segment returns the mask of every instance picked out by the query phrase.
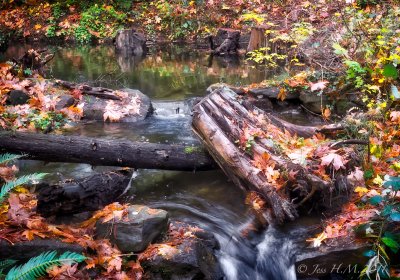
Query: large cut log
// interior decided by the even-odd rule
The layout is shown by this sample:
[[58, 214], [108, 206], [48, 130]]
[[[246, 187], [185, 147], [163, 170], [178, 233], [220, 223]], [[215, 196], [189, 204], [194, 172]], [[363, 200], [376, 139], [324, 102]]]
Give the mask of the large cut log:
[[[297, 206], [301, 205], [318, 191], [334, 189], [332, 181], [325, 181], [308, 170], [302, 165], [295, 163], [282, 153], [275, 145], [272, 139], [278, 135], [282, 137], [283, 130], [308, 138], [318, 132], [324, 132], [324, 128], [299, 126], [286, 122], [267, 113], [262, 113], [250, 103], [243, 99], [239, 98], [237, 94], [227, 88], [218, 88], [194, 107], [193, 128], [200, 137], [212, 156], [234, 183], [247, 191], [253, 191], [262, 196], [276, 221], [292, 220], [297, 217]], [[280, 174], [284, 174], [285, 185], [298, 189], [306, 189], [304, 197], [298, 197], [295, 205], [288, 193], [288, 188], [280, 188], [274, 185], [266, 172], [257, 167], [257, 158], [273, 166], [271, 170], [279, 170]], [[245, 131], [253, 131], [253, 133], [266, 133], [268, 137], [255, 137], [251, 141], [251, 152], [244, 150], [238, 143], [246, 133]], [[296, 174], [295, 177], [288, 174]], [[327, 127], [329, 132], [331, 127]]]
[[78, 180], [72, 180], [53, 185], [43, 183], [38, 186], [39, 191], [38, 196], [37, 212], [46, 217], [53, 215], [59, 215], [79, 213], [87, 211], [93, 211], [98, 210], [115, 201], [127, 188], [130, 181], [129, 171], [122, 170], [95, 174], [86, 178]]
[[148, 169], [180, 170], [184, 171], [203, 170], [208, 170], [217, 168], [214, 162], [209, 156], [201, 147], [196, 147], [170, 144], [172, 145], [127, 141], [129, 140], [110, 140], [93, 138], [78, 136], [66, 136], [32, 133], [4, 131], [0, 131], [0, 150], [10, 152], [27, 154], [33, 159], [55, 162], [67, 162], [86, 163], [94, 165], [130, 167]]

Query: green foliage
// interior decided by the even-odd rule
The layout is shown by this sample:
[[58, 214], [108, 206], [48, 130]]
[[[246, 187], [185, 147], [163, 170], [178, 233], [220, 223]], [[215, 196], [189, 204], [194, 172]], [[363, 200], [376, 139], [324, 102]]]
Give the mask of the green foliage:
[[52, 112], [47, 112], [49, 113], [43, 114], [38, 113], [31, 116], [30, 119], [33, 123], [36, 129], [38, 129], [44, 131], [50, 129], [58, 129], [62, 127], [65, 123], [65, 119], [63, 115], [64, 114]]
[[2, 279], [5, 275], [4, 276], [3, 271], [9, 267], [14, 265], [17, 261], [16, 260], [8, 259], [6, 260], [0, 261], [0, 277], [2, 277]]
[[5, 199], [12, 190], [17, 187], [21, 185], [26, 184], [30, 182], [34, 182], [40, 180], [45, 176], [48, 174], [46, 173], [33, 173], [35, 174], [25, 175], [20, 177], [14, 180], [6, 182], [1, 188], [0, 191], [0, 205], [3, 203]]
[[11, 161], [13, 161], [21, 158], [25, 155], [18, 155], [9, 153], [5, 153], [0, 155], [0, 164], [5, 164]]
[[268, 67], [272, 68], [276, 68], [278, 66], [279, 62], [285, 60], [287, 57], [287, 55], [270, 52], [271, 49], [267, 47], [263, 47], [248, 53], [248, 57], [247, 59], [255, 62], [259, 64], [263, 63]]
[[78, 27], [75, 28], [74, 33], [75, 38], [79, 43], [84, 44], [90, 43], [94, 35], [99, 38], [103, 38], [108, 36], [112, 37], [117, 31], [121, 24], [127, 19], [127, 15], [124, 13], [116, 11], [114, 7], [102, 5], [95, 4], [91, 6], [81, 14], [81, 19]]
[[124, 12], [128, 12], [132, 7], [132, 0], [115, 0], [115, 4], [117, 8], [123, 10]]
[[[397, 70], [400, 60], [400, 48], [397, 47], [400, 40], [399, 33], [395, 30], [399, 30], [400, 26], [398, 19], [400, 15], [400, 8], [396, 6], [386, 9], [367, 9], [363, 10], [353, 6], [345, 8], [342, 12], [341, 16], [344, 20], [345, 32], [339, 41], [333, 44], [334, 49], [336, 54], [342, 58], [347, 70], [346, 73], [348, 83], [361, 90], [365, 95], [364, 101], [368, 103], [369, 107], [378, 107], [385, 99], [389, 99], [393, 92], [396, 94], [397, 87], [392, 87], [397, 84], [399, 75]], [[371, 5], [376, 4], [381, 1], [374, 1], [365, 0], [356, 2], [361, 6]]]
[[374, 244], [372, 249], [365, 252], [364, 256], [369, 257], [370, 259], [360, 276], [364, 279], [390, 279], [390, 259], [387, 250], [391, 251], [395, 254], [399, 253], [400, 245], [400, 234], [395, 224], [400, 221], [400, 203], [396, 200], [396, 196], [400, 190], [400, 177], [393, 177], [386, 175], [383, 184], [384, 190], [382, 191], [382, 195], [377, 195], [369, 199], [368, 203], [378, 207], [379, 216], [375, 219], [357, 229], [363, 236], [374, 240]]
[[54, 18], [57, 19], [58, 19], [65, 14], [64, 9], [67, 8], [63, 6], [62, 3], [58, 2], [56, 2], [52, 7], [52, 13]]
[[80, 254], [72, 252], [66, 252], [57, 257], [57, 251], [53, 251], [49, 252], [45, 252], [35, 257], [31, 258], [28, 262], [23, 265], [17, 266], [12, 268], [8, 273], [5, 279], [8, 280], [34, 280], [45, 275], [48, 269], [50, 269], [55, 266], [60, 266], [66, 264], [80, 263], [86, 259], [86, 257]]

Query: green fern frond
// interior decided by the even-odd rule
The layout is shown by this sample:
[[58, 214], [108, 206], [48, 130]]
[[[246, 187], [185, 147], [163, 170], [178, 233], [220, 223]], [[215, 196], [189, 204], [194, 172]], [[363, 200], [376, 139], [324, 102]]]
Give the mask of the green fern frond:
[[17, 260], [9, 259], [5, 259], [7, 260], [0, 261], [0, 275], [1, 275], [5, 276], [2, 273], [5, 269], [13, 265], [17, 262]]
[[9, 259], [5, 259], [7, 260], [0, 261], [0, 270], [3, 270], [13, 265], [17, 262], [17, 260]]
[[23, 157], [27, 155], [22, 154], [20, 155], [8, 153], [5, 153], [0, 155], [0, 164], [4, 164], [9, 162]]
[[2, 204], [4, 200], [12, 189], [16, 188], [16, 187], [27, 183], [32, 181], [36, 181], [42, 179], [48, 173], [33, 173], [35, 174], [25, 175], [20, 177], [12, 181], [10, 181], [6, 183], [1, 187], [0, 194], [0, 205]]
[[79, 263], [85, 260], [87, 258], [80, 254], [72, 252], [66, 252], [57, 258], [56, 256], [57, 252], [55, 251], [51, 251], [49, 252], [45, 252], [35, 257], [31, 258], [28, 262], [23, 265], [17, 266], [12, 268], [8, 273], [5, 280], [34, 280], [42, 276], [46, 275], [48, 269], [52, 267], [66, 264]]

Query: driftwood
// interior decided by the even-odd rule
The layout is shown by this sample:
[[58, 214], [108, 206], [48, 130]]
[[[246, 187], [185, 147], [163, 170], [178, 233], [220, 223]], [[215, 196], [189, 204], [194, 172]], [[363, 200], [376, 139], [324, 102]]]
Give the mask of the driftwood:
[[67, 181], [56, 185], [40, 184], [37, 188], [39, 189], [38, 196], [37, 212], [46, 217], [57, 215], [71, 214], [98, 210], [115, 201], [124, 191], [128, 186], [130, 180], [129, 171], [115, 171], [96, 174], [80, 180]]
[[49, 54], [46, 49], [40, 50], [29, 49], [24, 55], [17, 59], [13, 59], [14, 64], [15, 63], [24, 69], [37, 70], [40, 72], [45, 65], [54, 58], [54, 54]]
[[19, 132], [0, 131], [0, 149], [9, 152], [28, 154], [33, 159], [56, 162], [67, 162], [86, 163], [94, 165], [115, 166], [150, 169], [178, 170], [187, 171], [216, 169], [215, 163], [201, 147], [196, 147], [180, 145], [173, 145], [138, 142], [134, 142], [125, 140], [109, 140], [77, 136], [66, 136], [43, 134]]
[[[235, 184], [247, 191], [254, 191], [262, 197], [272, 211], [273, 216], [278, 223], [296, 218], [298, 214], [296, 208], [301, 205], [318, 191], [334, 189], [333, 183], [324, 181], [307, 170], [301, 165], [293, 163], [290, 159], [280, 154], [272, 143], [263, 138], [255, 138], [252, 144], [252, 156], [239, 147], [237, 142], [243, 134], [244, 129], [261, 130], [266, 126], [251, 113], [257, 109], [245, 100], [240, 100], [234, 92], [226, 88], [218, 88], [194, 107], [193, 127], [214, 159]], [[296, 178], [287, 178], [287, 184], [296, 189], [305, 189], [306, 193], [297, 205], [292, 202], [286, 188], [277, 190], [275, 186], [269, 183], [266, 175], [253, 165], [254, 154], [261, 156], [267, 153], [277, 169], [284, 172], [292, 171]], [[304, 137], [308, 137], [318, 132], [323, 133], [330, 133], [338, 128], [337, 126], [317, 127], [307, 127], [291, 124], [264, 112], [262, 117], [274, 126]]]
[[121, 100], [121, 97], [120, 97], [115, 94], [115, 91], [107, 88], [99, 87], [93, 87], [86, 85], [82, 84], [78, 84], [66, 81], [60, 80], [56, 80], [55, 83], [56, 86], [60, 86], [70, 90], [74, 90], [75, 89], [79, 90], [84, 94], [89, 95], [103, 99], [116, 100]]

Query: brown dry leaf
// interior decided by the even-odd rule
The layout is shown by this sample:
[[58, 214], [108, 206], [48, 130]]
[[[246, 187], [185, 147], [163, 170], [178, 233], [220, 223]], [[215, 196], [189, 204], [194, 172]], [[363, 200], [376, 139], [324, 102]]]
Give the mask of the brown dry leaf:
[[312, 91], [322, 90], [326, 88], [326, 85], [330, 82], [323, 80], [321, 81], [316, 82], [318, 83], [309, 83], [310, 89]]
[[339, 170], [341, 168], [345, 169], [345, 165], [344, 165], [347, 161], [340, 155], [334, 152], [332, 152], [321, 158], [321, 165], [324, 166], [328, 166], [331, 164], [332, 164], [335, 170]]
[[287, 95], [287, 92], [283, 87], [279, 89], [279, 93], [278, 94], [277, 99], [283, 101], [285, 100]]

